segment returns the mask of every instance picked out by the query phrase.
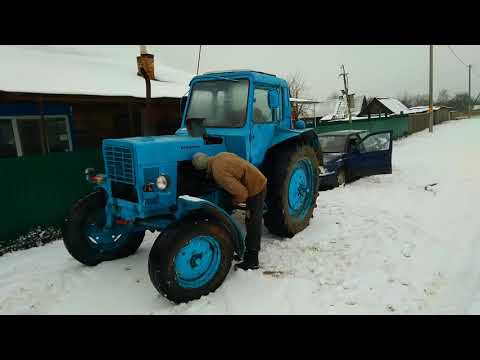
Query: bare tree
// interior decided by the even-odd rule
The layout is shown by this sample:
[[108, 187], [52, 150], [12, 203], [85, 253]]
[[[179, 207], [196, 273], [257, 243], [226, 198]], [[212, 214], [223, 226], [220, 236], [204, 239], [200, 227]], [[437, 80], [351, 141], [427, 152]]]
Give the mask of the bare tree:
[[439, 92], [437, 99], [437, 104], [442, 105], [446, 105], [448, 104], [450, 100], [450, 96], [447, 89], [441, 89]]
[[413, 106], [413, 100], [412, 96], [409, 95], [407, 91], [404, 91], [403, 94], [398, 96], [398, 100], [409, 108]]
[[[288, 86], [289, 84], [290, 96], [293, 98], [301, 98], [306, 96], [306, 90], [307, 90], [304, 79], [298, 72], [293, 75], [289, 75], [287, 78]], [[307, 104], [292, 102], [292, 119], [296, 120], [303, 117], [307, 114]]]

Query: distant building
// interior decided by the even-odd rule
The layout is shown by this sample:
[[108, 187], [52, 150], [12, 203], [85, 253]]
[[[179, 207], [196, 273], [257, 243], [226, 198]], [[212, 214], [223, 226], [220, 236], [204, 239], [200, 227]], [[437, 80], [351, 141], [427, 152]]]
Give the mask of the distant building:
[[369, 117], [373, 115], [381, 116], [408, 114], [410, 110], [409, 108], [397, 99], [393, 98], [381, 97], [374, 97], [368, 104], [365, 108], [361, 110], [359, 116], [367, 116]]
[[[448, 121], [450, 118], [450, 112], [454, 108], [441, 105], [439, 106], [433, 106], [434, 118], [434, 124], [438, 124], [444, 121]], [[409, 115], [413, 115], [410, 117], [414, 118], [415, 115], [420, 114], [425, 114], [429, 111], [429, 106], [423, 105], [425, 106], [419, 106], [411, 107], [409, 110]]]
[[[348, 119], [348, 112], [345, 96], [339, 96], [338, 98], [325, 100], [318, 103], [315, 107], [315, 116], [317, 121], [323, 121], [343, 120]], [[358, 117], [362, 110], [366, 108], [367, 104], [366, 97], [362, 95], [349, 94], [350, 109], [352, 118]], [[304, 118], [309, 122], [313, 121], [313, 109], [309, 109], [308, 115]]]

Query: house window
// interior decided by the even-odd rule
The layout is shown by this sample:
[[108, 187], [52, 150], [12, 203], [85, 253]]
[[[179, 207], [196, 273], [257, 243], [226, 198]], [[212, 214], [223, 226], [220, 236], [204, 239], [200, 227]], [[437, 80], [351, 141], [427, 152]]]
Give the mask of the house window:
[[54, 118], [47, 119], [47, 130], [48, 148], [49, 152], [64, 152], [71, 151], [69, 139], [68, 122], [67, 118], [61, 117]]
[[[38, 155], [43, 154], [42, 144], [41, 117], [26, 117], [20, 116], [12, 119], [0, 119], [0, 157], [8, 157]], [[61, 152], [72, 151], [72, 146], [70, 130], [67, 116], [45, 116], [46, 125], [45, 136], [46, 148], [47, 152]]]
[[0, 119], [0, 158], [13, 157], [17, 156], [17, 150], [16, 148], [12, 122], [10, 119], [6, 120]]
[[273, 122], [273, 114], [271, 109], [268, 103], [268, 90], [264, 89], [256, 88], [254, 94], [255, 100], [254, 105], [254, 109], [253, 118], [255, 122]]
[[20, 138], [22, 153], [23, 156], [42, 154], [41, 132], [40, 121], [36, 119], [17, 119], [18, 130]]

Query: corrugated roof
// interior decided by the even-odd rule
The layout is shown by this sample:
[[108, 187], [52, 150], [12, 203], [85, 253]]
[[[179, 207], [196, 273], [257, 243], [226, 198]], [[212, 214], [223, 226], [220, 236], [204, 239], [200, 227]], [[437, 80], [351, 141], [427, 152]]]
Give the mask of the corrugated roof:
[[[68, 94], [89, 95], [145, 97], [145, 80], [137, 74], [136, 56], [138, 56], [138, 46], [133, 45], [113, 46], [109, 45], [105, 46], [59, 46], [37, 45], [33, 46], [17, 45], [0, 45], [0, 87], [0, 91], [52, 94]], [[188, 90], [188, 83], [194, 75], [161, 64], [159, 56], [155, 55], [155, 70], [157, 81], [151, 81], [151, 98], [169, 97], [178, 98], [183, 96]]]

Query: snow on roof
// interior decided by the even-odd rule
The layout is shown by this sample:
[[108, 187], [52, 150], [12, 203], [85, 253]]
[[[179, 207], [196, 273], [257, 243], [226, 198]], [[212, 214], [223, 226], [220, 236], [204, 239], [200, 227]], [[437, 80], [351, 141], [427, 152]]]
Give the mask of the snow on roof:
[[[429, 110], [429, 106], [414, 106], [409, 109], [409, 113], [421, 113], [426, 112]], [[451, 109], [451, 107], [441, 105], [439, 106], [433, 106], [433, 110], [436, 111], [442, 108]]]
[[330, 99], [328, 100], [322, 101], [315, 103], [315, 108], [313, 105], [309, 106], [305, 109], [305, 118], [309, 118], [314, 116], [314, 110], [315, 112], [315, 116], [318, 117], [322, 117], [334, 113], [337, 101], [339, 100], [335, 99]]
[[[337, 97], [339, 98], [333, 99], [329, 99], [318, 103], [315, 108], [315, 117], [322, 117], [322, 121], [323, 120], [344, 119], [348, 117], [347, 110], [345, 102], [345, 98], [342, 96]], [[353, 100], [353, 107], [351, 107], [351, 112], [352, 116], [356, 116], [360, 113], [364, 97], [364, 95], [354, 95]], [[306, 110], [306, 117], [313, 117], [313, 107]]]
[[295, 98], [289, 98], [290, 102], [300, 103], [311, 104], [318, 104], [321, 102], [314, 100], [305, 99]]
[[410, 109], [398, 100], [394, 98], [378, 98], [376, 99], [380, 102], [394, 113], [398, 114], [402, 112], [404, 113], [408, 113]]
[[[146, 96], [145, 80], [137, 74], [136, 58], [139, 54], [138, 46], [132, 45], [111, 46], [85, 45], [66, 46], [54, 45], [0, 45], [0, 91], [52, 94], [65, 94], [119, 96], [130, 96], [142, 98]], [[188, 90], [188, 83], [194, 75], [160, 64], [161, 54], [155, 56], [155, 70], [156, 78], [160, 81], [151, 81], [151, 98], [169, 97], [178, 98], [183, 96]]]

